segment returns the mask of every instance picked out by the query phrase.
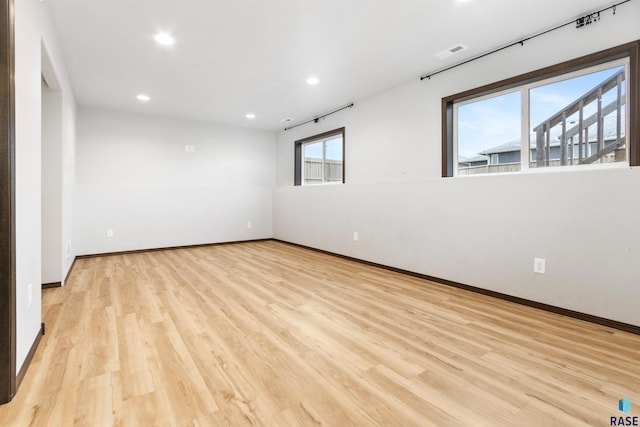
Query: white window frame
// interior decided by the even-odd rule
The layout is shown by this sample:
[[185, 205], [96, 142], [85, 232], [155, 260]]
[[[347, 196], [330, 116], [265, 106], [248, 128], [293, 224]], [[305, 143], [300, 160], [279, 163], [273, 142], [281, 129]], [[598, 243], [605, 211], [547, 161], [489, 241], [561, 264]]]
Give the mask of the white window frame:
[[[534, 82], [511, 87], [475, 97], [468, 98], [462, 101], [453, 103], [453, 126], [452, 130], [453, 142], [453, 176], [466, 178], [480, 176], [527, 173], [545, 173], [551, 171], [582, 170], [591, 169], [629, 167], [630, 143], [628, 136], [625, 146], [626, 154], [626, 160], [621, 162], [582, 165], [578, 168], [573, 165], [534, 168], [530, 167], [531, 158], [530, 123], [529, 110], [530, 90], [543, 86], [616, 67], [625, 66], [625, 135], [630, 135], [630, 110], [631, 104], [630, 100], [631, 86], [639, 83], [630, 81], [630, 57], [607, 61], [597, 65], [590, 66], [548, 78], [541, 79]], [[512, 172], [486, 173], [471, 175], [459, 175], [458, 154], [458, 107], [515, 92], [520, 92], [521, 102], [521, 151], [520, 170]], [[488, 164], [492, 163], [488, 158]]]
[[[299, 186], [337, 185], [345, 183], [345, 128], [339, 128], [300, 140], [295, 142], [295, 150], [294, 154], [295, 158], [294, 185]], [[326, 143], [337, 138], [341, 138], [342, 142], [342, 181], [326, 181], [325, 171], [326, 157]], [[304, 155], [305, 147], [316, 143], [322, 143], [322, 182], [310, 183], [305, 182], [305, 159]]]
[[[327, 142], [334, 139], [339, 136], [342, 136], [336, 133], [335, 135], [313, 141], [310, 141], [302, 144], [302, 156], [303, 162], [306, 158], [304, 154], [305, 148], [309, 145], [313, 145], [318, 143], [322, 143], [322, 164], [321, 168], [322, 174], [322, 182], [316, 183], [309, 183], [305, 182], [305, 174], [304, 165], [303, 167], [302, 174], [303, 172], [301, 185], [315, 185], [338, 184], [342, 182], [336, 181], [327, 181], [325, 173], [326, 157]], [[343, 150], [344, 152], [344, 143], [342, 140]]]

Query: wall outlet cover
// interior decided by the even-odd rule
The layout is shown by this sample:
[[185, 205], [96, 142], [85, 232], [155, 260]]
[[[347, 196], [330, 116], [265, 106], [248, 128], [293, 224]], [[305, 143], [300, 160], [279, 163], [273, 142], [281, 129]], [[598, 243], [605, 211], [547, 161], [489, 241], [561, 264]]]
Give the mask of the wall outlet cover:
[[542, 274], [546, 274], [546, 260], [542, 258], [534, 258], [534, 273]]

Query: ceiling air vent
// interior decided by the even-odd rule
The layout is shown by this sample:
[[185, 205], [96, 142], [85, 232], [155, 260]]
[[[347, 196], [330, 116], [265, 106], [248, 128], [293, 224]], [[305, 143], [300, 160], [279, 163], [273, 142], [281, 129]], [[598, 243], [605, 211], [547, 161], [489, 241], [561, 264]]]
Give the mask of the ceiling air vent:
[[434, 56], [439, 59], [444, 59], [448, 57], [458, 53], [468, 48], [462, 44], [458, 44], [443, 51], [435, 55]]

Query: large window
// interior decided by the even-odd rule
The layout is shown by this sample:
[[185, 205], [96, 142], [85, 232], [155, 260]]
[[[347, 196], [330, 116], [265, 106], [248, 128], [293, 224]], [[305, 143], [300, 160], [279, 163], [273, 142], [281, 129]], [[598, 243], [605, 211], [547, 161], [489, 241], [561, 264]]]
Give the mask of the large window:
[[638, 42], [629, 44], [498, 83], [443, 99], [443, 176], [514, 172], [553, 167], [612, 164], [616, 163], [636, 165], [640, 164], [638, 120]]
[[295, 142], [295, 185], [307, 185], [333, 183], [344, 183], [344, 136], [345, 132], [344, 128], [341, 128], [300, 140]]

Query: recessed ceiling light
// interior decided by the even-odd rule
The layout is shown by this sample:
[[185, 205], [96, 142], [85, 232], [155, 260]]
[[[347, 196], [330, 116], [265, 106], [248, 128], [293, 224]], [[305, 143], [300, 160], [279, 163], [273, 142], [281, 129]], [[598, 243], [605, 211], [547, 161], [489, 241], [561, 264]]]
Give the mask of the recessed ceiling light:
[[150, 97], [148, 95], [144, 94], [138, 94], [136, 98], [140, 101], [141, 101], [145, 102], [150, 100]]
[[248, 119], [255, 119], [256, 117], [256, 115], [252, 113], [249, 113], [244, 116]]
[[286, 123], [290, 122], [294, 120], [293, 118], [288, 117], [283, 119], [279, 122], [282, 123]]
[[171, 45], [175, 44], [175, 38], [169, 34], [168, 33], [160, 32], [154, 36], [154, 39], [160, 44], [168, 46]]
[[312, 76], [308, 78], [307, 77], [306, 83], [310, 85], [317, 85], [319, 83], [319, 79], [316, 77]]

